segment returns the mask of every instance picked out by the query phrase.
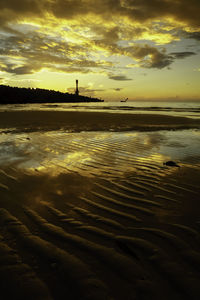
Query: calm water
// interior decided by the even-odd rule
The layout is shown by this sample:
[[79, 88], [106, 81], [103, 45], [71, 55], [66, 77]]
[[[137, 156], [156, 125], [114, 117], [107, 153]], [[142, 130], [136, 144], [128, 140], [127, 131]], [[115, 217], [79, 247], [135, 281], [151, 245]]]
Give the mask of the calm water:
[[94, 103], [58, 103], [54, 104], [50, 103], [40, 104], [29, 104], [7, 105], [0, 105], [0, 111], [11, 110], [40, 110], [73, 111], [99, 111], [121, 113], [140, 113], [167, 114], [179, 116], [185, 116], [195, 118], [200, 118], [200, 102], [196, 101], [196, 102], [189, 101], [181, 102], [176, 102], [142, 101], [112, 102], [108, 102]]

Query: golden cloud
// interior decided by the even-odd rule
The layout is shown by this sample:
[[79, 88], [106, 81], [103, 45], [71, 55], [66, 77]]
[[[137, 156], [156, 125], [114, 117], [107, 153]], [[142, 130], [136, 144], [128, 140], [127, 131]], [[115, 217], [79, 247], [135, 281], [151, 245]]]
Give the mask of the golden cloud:
[[117, 65], [116, 60], [112, 60], [109, 56], [127, 57], [133, 59], [133, 64], [145, 68], [156, 68], [161, 69], [169, 66], [176, 59], [185, 58], [189, 56], [186, 51], [176, 54], [168, 54], [164, 48], [158, 45], [165, 45], [173, 41], [177, 41], [183, 37], [193, 39], [200, 40], [200, 31], [199, 22], [200, 4], [199, 0], [176, 0], [98, 0], [94, 1], [89, 0], [0, 0], [0, 36], [1, 40], [0, 51], [1, 71], [13, 74], [31, 74], [42, 69], [47, 69], [65, 72], [80, 72], [84, 73], [93, 72], [97, 69], [107, 71], [108, 77], [111, 72], [117, 79], [119, 72], [113, 73], [113, 67]]

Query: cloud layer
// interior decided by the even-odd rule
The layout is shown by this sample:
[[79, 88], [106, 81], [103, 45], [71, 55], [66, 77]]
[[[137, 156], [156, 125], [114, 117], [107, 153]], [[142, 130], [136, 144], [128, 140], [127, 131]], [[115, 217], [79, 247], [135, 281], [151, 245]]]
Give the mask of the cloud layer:
[[94, 1], [88, 0], [0, 0], [0, 71], [16, 75], [32, 74], [43, 69], [59, 72], [72, 73], [77, 72], [81, 73], [98, 72], [107, 75], [111, 80], [132, 80], [124, 74], [122, 76], [115, 58], [127, 58], [132, 60], [132, 66], [145, 68], [162, 69], [168, 67], [177, 59], [185, 59], [196, 54], [194, 51], [181, 51], [167, 53], [165, 45], [183, 38], [200, 40], [200, 0], [194, 0], [141, 0], [96, 0], [94, 6]]
[[189, 26], [198, 27], [200, 26], [200, 21], [199, 17], [200, 13], [200, 4], [199, 0], [176, 0], [177, 1], [171, 0], [96, 0], [94, 5], [94, 0], [17, 0], [1, 0], [0, 7], [1, 15], [5, 17], [0, 20], [5, 23], [14, 18], [17, 19], [35, 17], [44, 17], [47, 13], [56, 17], [56, 18], [71, 19], [75, 18], [78, 16], [95, 15], [105, 19], [109, 18], [110, 19], [121, 16], [130, 18], [132, 21], [145, 22], [150, 20], [154, 20], [171, 18], [177, 21], [185, 23]]

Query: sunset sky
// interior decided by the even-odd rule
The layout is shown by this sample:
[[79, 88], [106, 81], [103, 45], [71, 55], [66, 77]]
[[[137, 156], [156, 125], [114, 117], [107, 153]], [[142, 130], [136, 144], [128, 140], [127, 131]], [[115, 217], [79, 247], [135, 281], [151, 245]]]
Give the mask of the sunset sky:
[[13, 86], [52, 89], [67, 92], [74, 92], [76, 79], [78, 79], [80, 94], [100, 97], [106, 100], [115, 100], [127, 97], [133, 100], [200, 100], [200, 0], [72, 0], [0, 0], [0, 83]]

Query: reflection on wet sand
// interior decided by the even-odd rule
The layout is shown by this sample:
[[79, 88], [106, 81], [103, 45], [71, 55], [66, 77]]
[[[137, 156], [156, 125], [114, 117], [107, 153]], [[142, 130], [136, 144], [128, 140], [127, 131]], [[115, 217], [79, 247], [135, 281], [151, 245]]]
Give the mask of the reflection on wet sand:
[[[200, 157], [199, 153], [200, 141], [197, 131], [189, 131], [129, 132], [125, 133], [107, 132], [92, 132], [72, 133], [56, 132], [9, 133], [1, 135], [0, 152], [0, 222], [1, 226], [0, 237], [0, 249], [2, 265], [0, 271], [2, 292], [6, 299], [92, 299], [199, 299], [200, 294], [199, 283], [200, 260], [199, 249], [200, 245], [199, 222], [200, 205], [199, 200]], [[180, 164], [181, 168], [175, 168], [162, 164], [168, 160], [174, 160]]]

